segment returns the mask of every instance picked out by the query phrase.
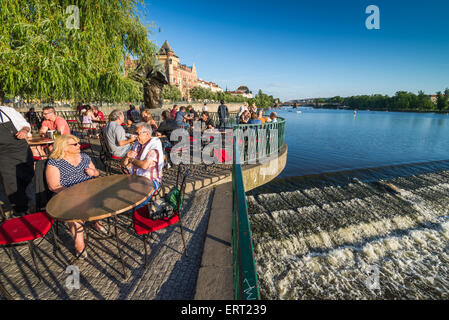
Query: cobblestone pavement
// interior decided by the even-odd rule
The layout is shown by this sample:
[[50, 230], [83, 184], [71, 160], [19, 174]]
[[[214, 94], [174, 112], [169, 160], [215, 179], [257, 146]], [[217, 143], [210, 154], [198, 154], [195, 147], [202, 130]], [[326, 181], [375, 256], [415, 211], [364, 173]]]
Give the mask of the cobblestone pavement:
[[[144, 269], [144, 244], [134, 233], [133, 229], [127, 229], [131, 222], [130, 213], [119, 215], [120, 238], [119, 242], [125, 261], [127, 279], [122, 279], [122, 268], [114, 239], [96, 240], [91, 237], [89, 241], [88, 258], [73, 263], [80, 269], [80, 289], [67, 289], [66, 282], [70, 275], [65, 269], [71, 264], [66, 261], [73, 259], [73, 240], [70, 233], [63, 223], [59, 225], [59, 238], [61, 242], [62, 252], [55, 255], [51, 231], [36, 247], [38, 267], [42, 278], [40, 283], [35, 273], [32, 258], [27, 246], [10, 248], [11, 260], [5, 248], [0, 249], [0, 282], [15, 299], [111, 299], [134, 299], [138, 300], [153, 299], [176, 299], [185, 300], [194, 298], [197, 276], [201, 261], [205, 234], [207, 229], [209, 214], [214, 192], [213, 187], [186, 195], [183, 212], [183, 223], [188, 255], [185, 256], [179, 225], [172, 226], [154, 233], [154, 240], [150, 240], [149, 251], [149, 265]], [[96, 233], [91, 231], [91, 236]]]

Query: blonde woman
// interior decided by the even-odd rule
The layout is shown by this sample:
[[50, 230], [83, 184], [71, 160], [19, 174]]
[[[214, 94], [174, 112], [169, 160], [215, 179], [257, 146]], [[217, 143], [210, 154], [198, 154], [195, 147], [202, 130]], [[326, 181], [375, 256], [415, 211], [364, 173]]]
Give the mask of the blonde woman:
[[[46, 173], [46, 177], [48, 186], [51, 191], [58, 193], [65, 189], [98, 176], [99, 172], [95, 167], [92, 161], [88, 155], [80, 152], [80, 147], [79, 140], [76, 136], [70, 135], [63, 135], [55, 140], [54, 146], [54, 150], [50, 156], [47, 164]], [[83, 226], [81, 222], [70, 223], [70, 229], [74, 238], [77, 255], [83, 253], [85, 247], [83, 233]], [[96, 228], [103, 232], [107, 232], [97, 221]]]

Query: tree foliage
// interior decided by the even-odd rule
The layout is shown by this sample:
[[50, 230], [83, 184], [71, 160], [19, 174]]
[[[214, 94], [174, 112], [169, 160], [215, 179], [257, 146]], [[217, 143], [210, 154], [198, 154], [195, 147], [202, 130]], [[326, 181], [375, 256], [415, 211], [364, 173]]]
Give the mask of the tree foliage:
[[248, 101], [248, 98], [246, 98], [240, 95], [233, 95], [228, 92], [214, 92], [210, 89], [199, 86], [195, 87], [190, 90], [190, 95], [191, 99], [199, 101], [209, 100], [210, 101], [218, 101], [223, 100], [227, 102], [243, 102]]
[[276, 103], [278, 103], [278, 99], [275, 99], [272, 95], [268, 95], [263, 93], [262, 90], [259, 90], [258, 93], [255, 98], [249, 99], [248, 101], [250, 105], [253, 103], [255, 103], [258, 108], [268, 108], [272, 107]]
[[[0, 0], [0, 73], [0, 95], [19, 95], [25, 98], [36, 98], [49, 101], [63, 99], [115, 101], [123, 101], [134, 100], [142, 96], [140, 85], [124, 76], [124, 57], [128, 54], [148, 62], [155, 51], [154, 45], [148, 40], [146, 27], [142, 24], [136, 14], [136, 4], [143, 0]], [[70, 23], [74, 21], [75, 12], [65, 12], [70, 5], [75, 5], [79, 10], [79, 28], [70, 27]]]
[[174, 85], [170, 86], [171, 85], [165, 85], [162, 91], [162, 98], [165, 99], [176, 101], [181, 99], [182, 95], [180, 90], [179, 89], [179, 88]]
[[362, 95], [343, 98], [338, 96], [328, 99], [321, 99], [317, 102], [332, 103], [336, 103], [345, 105], [354, 109], [389, 110], [414, 110], [418, 111], [447, 110], [449, 109], [449, 89], [445, 90], [446, 95], [444, 95], [440, 92], [437, 93], [437, 103], [432, 102], [431, 98], [422, 91], [419, 91], [417, 95], [413, 93], [404, 91], [399, 91], [392, 97], [385, 95], [376, 94], [374, 95]]

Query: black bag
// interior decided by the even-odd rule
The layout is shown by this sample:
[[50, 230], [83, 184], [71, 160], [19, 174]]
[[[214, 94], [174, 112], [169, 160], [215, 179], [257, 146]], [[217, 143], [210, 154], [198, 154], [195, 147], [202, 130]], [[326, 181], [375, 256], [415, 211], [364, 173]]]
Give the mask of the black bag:
[[170, 204], [162, 200], [158, 200], [154, 201], [151, 201], [148, 205], [149, 214], [149, 218], [152, 220], [167, 219], [171, 218], [174, 214], [174, 211]]

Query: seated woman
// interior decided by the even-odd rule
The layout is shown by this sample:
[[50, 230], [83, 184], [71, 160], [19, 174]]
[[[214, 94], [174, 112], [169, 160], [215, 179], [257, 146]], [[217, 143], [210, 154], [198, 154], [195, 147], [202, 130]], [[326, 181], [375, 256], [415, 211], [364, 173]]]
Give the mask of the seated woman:
[[[88, 134], [92, 137], [95, 133], [97, 128], [97, 123], [93, 123], [93, 120], [99, 120], [99, 118], [95, 116], [90, 106], [88, 105], [84, 107], [86, 108], [86, 110], [83, 115], [82, 118], [83, 129], [88, 130]], [[98, 133], [97, 136], [98, 138]]]
[[141, 114], [143, 122], [144, 122], [150, 125], [153, 131], [153, 132], [157, 131], [158, 127], [156, 123], [152, 117], [152, 116], [149, 109], [144, 109]]
[[[76, 136], [70, 135], [63, 135], [55, 140], [54, 149], [47, 164], [46, 173], [46, 178], [49, 189], [54, 192], [58, 193], [65, 189], [98, 176], [99, 172], [96, 168], [88, 155], [80, 152], [80, 147], [79, 140]], [[83, 223], [75, 222], [69, 224], [75, 243], [75, 247], [77, 255], [83, 252], [85, 247], [83, 235]], [[100, 231], [107, 232], [98, 221], [95, 226]]]
[[248, 110], [245, 110], [241, 115], [240, 117], [239, 124], [247, 124], [250, 119], [250, 114]]

